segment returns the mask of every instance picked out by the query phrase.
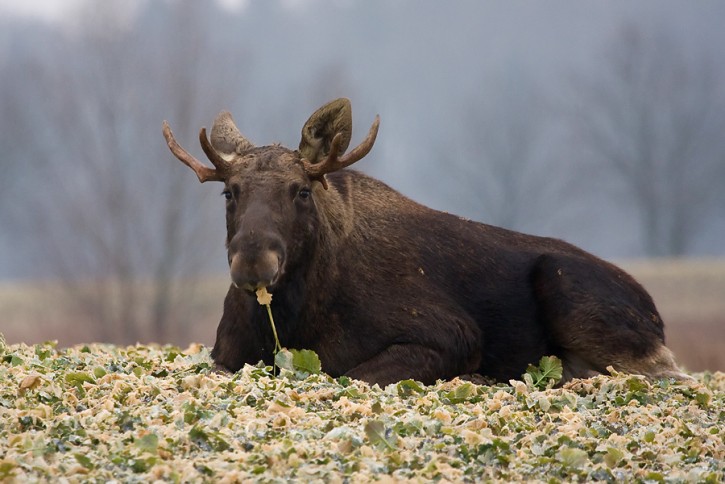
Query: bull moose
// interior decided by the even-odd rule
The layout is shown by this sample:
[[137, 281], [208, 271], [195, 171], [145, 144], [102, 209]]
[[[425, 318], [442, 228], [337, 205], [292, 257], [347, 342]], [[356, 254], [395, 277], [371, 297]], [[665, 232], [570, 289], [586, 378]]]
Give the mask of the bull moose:
[[195, 172], [200, 182], [219, 181], [225, 186], [228, 261], [232, 279], [211, 355], [217, 365], [235, 372], [246, 363], [272, 362], [275, 345], [265, 308], [255, 301], [254, 291], [265, 286], [274, 296], [272, 307], [280, 342], [288, 348], [312, 349], [319, 355], [324, 371], [335, 377], [342, 375], [382, 385], [409, 378], [426, 383], [474, 373], [504, 381], [516, 377], [543, 355], [557, 355], [563, 362], [565, 379], [601, 374], [610, 365], [621, 371], [656, 377], [688, 378], [678, 370], [670, 350], [665, 347], [663, 323], [650, 295], [630, 276], [617, 267], [563, 241], [528, 235], [468, 220], [422, 206], [375, 179], [346, 168], [370, 153], [380, 127], [378, 116], [362, 143], [345, 155], [352, 133], [351, 105], [347, 99], [338, 99], [319, 108], [304, 125], [298, 150], [275, 145], [256, 147], [241, 134], [228, 111], [216, 117], [209, 139], [204, 128], [200, 129], [200, 145], [214, 168], [200, 162], [177, 144], [166, 121], [162, 130], [171, 152]]

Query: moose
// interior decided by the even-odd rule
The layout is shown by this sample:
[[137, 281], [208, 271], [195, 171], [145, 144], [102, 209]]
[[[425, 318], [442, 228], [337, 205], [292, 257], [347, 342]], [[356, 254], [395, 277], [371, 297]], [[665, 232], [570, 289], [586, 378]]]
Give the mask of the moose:
[[472, 221], [421, 206], [380, 181], [348, 168], [371, 152], [379, 127], [379, 115], [360, 145], [346, 153], [353, 132], [350, 100], [338, 98], [315, 111], [304, 125], [298, 150], [277, 144], [257, 147], [242, 135], [228, 112], [221, 112], [215, 119], [209, 138], [202, 127], [199, 141], [213, 168], [197, 160], [178, 144], [165, 120], [162, 131], [172, 154], [195, 172], [200, 182], [221, 181], [226, 202], [227, 249], [231, 280], [212, 353], [216, 366], [234, 372], [246, 364], [273, 363], [275, 342], [266, 311], [255, 299], [255, 291], [266, 287], [274, 297], [271, 307], [282, 346], [316, 351], [326, 373], [384, 385], [407, 379], [429, 383], [458, 376], [481, 375], [500, 381], [517, 378], [543, 355], [556, 355], [562, 360], [565, 380], [605, 373], [608, 367], [653, 378], [685, 379], [664, 342], [664, 324], [649, 294], [633, 278], [618, 267], [561, 240], [530, 235]]

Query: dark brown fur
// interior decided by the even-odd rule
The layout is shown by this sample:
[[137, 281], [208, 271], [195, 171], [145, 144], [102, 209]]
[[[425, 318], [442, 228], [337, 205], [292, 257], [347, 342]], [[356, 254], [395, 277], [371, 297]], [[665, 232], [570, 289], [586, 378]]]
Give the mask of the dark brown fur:
[[542, 355], [558, 355], [564, 362], [566, 379], [604, 372], [608, 366], [645, 375], [683, 378], [664, 344], [663, 324], [650, 296], [635, 280], [615, 266], [562, 241], [527, 235], [463, 219], [419, 205], [377, 180], [348, 169], [311, 178], [303, 144], [298, 152], [277, 146], [248, 149], [236, 154], [221, 178], [227, 194], [227, 243], [233, 282], [227, 294], [212, 356], [216, 363], [232, 371], [261, 360], [272, 364], [274, 343], [265, 308], [258, 304], [252, 290], [265, 285], [273, 295], [272, 310], [283, 347], [312, 349], [319, 354], [324, 371], [333, 376], [346, 375], [373, 383], [385, 384], [408, 378], [428, 383], [474, 372], [501, 380], [520, 377], [528, 364], [537, 362]]

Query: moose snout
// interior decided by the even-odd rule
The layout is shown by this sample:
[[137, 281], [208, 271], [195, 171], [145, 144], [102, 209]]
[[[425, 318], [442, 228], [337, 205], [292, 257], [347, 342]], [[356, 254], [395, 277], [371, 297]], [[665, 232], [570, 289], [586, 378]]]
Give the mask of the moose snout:
[[240, 241], [239, 249], [229, 253], [230, 273], [233, 284], [237, 287], [252, 291], [262, 287], [268, 287], [274, 285], [279, 279], [284, 260], [284, 251], [280, 243], [272, 239], [265, 242], [255, 241]]
[[249, 261], [241, 254], [235, 254], [231, 260], [230, 272], [232, 281], [236, 287], [252, 291], [262, 287], [272, 286], [277, 280], [279, 275], [280, 263], [279, 256], [275, 252], [267, 250], [256, 257], [253, 261]]

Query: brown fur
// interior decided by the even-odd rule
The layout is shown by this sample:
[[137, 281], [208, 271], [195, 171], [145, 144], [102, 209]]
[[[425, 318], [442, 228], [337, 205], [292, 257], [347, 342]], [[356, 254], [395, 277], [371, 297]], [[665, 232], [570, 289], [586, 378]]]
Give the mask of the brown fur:
[[[323, 118], [312, 116], [303, 130], [303, 142], [298, 152], [278, 146], [254, 148], [243, 138], [215, 142], [215, 133], [241, 137], [236, 126], [225, 124], [211, 131], [217, 170], [213, 173], [168, 143], [178, 158], [209, 179], [222, 179], [227, 197], [227, 242], [232, 279], [212, 355], [216, 363], [234, 372], [246, 363], [272, 362], [274, 343], [265, 310], [257, 304], [252, 290], [265, 285], [273, 295], [272, 309], [283, 346], [316, 350], [325, 371], [334, 376], [346, 375], [382, 385], [410, 377], [428, 383], [465, 374], [481, 374], [500, 380], [519, 377], [529, 363], [535, 363], [542, 355], [555, 354], [563, 359], [566, 378], [583, 377], [606, 371], [607, 367], [647, 375], [683, 378], [664, 344], [663, 323], [649, 295], [635, 280], [615, 266], [562, 241], [528, 235], [466, 220], [419, 205], [379, 181], [352, 170], [335, 170], [335, 142], [314, 139], [315, 133], [334, 136], [330, 129], [318, 129], [321, 119], [331, 123], [329, 109]], [[337, 105], [333, 111], [342, 113], [333, 126], [346, 126], [349, 111]], [[326, 158], [323, 175], [309, 171]], [[377, 131], [376, 124], [366, 140], [368, 151]], [[316, 160], [303, 159], [302, 153], [315, 153]], [[229, 123], [232, 118], [223, 112], [220, 123]], [[224, 152], [224, 146], [234, 147], [235, 153]], [[368, 152], [357, 147], [352, 153]]]

